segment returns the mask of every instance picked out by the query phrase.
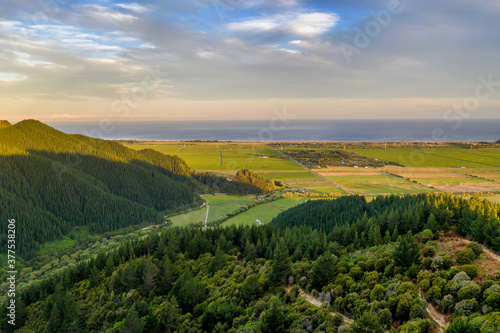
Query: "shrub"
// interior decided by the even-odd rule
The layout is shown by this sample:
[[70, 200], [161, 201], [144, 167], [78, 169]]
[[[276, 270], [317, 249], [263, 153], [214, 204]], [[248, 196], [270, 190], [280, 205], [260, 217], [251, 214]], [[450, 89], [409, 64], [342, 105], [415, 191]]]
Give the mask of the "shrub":
[[451, 257], [447, 254], [440, 254], [434, 258], [431, 264], [431, 267], [434, 271], [443, 270], [449, 269], [453, 263]]
[[390, 310], [386, 308], [379, 312], [380, 314], [380, 322], [383, 327], [386, 328], [390, 327], [392, 323], [392, 314]]
[[463, 287], [458, 291], [458, 299], [461, 300], [472, 299], [472, 298], [476, 299], [480, 296], [481, 292], [481, 291], [480, 287], [475, 283], [473, 282]]
[[500, 293], [500, 286], [497, 284], [495, 284], [491, 286], [483, 292], [483, 297], [485, 298], [487, 298], [491, 295], [495, 293]]
[[426, 316], [426, 312], [425, 305], [421, 304], [422, 303], [417, 303], [412, 306], [410, 312], [410, 319], [423, 318], [427, 317]]
[[382, 285], [378, 284], [373, 288], [372, 292], [371, 290], [370, 298], [373, 302], [375, 300], [379, 301], [384, 299], [385, 297], [385, 293], [386, 293], [385, 289]]
[[481, 329], [480, 324], [478, 325], [473, 323], [463, 316], [462, 318], [458, 318], [458, 319], [453, 321], [446, 331], [446, 333], [479, 333]]
[[478, 270], [476, 266], [474, 265], [464, 265], [459, 267], [459, 270], [466, 273], [472, 279], [478, 276]]
[[356, 280], [360, 280], [364, 273], [362, 269], [360, 267], [356, 266], [355, 266], [353, 267], [352, 267], [349, 273], [350, 276]]
[[439, 300], [441, 297], [441, 292], [442, 292], [441, 288], [437, 286], [433, 286], [427, 291], [426, 295], [427, 299], [433, 302]]
[[432, 246], [431, 246], [428, 245], [423, 248], [422, 253], [424, 257], [433, 257], [436, 253], [436, 249]]
[[495, 281], [491, 280], [488, 280], [484, 281], [481, 285], [481, 289], [484, 294], [484, 291], [488, 289], [490, 287], [495, 284]]
[[454, 306], [455, 304], [454, 299], [452, 295], [446, 295], [442, 300], [439, 305], [440, 306], [440, 310], [444, 313], [448, 313], [453, 312]]
[[471, 279], [466, 272], [459, 272], [453, 277], [452, 281], [456, 282], [458, 283], [460, 287], [462, 287], [469, 283], [470, 283]]
[[431, 324], [429, 320], [425, 319], [414, 319], [404, 324], [398, 328], [397, 332], [400, 333], [426, 333], [430, 332]]
[[396, 317], [397, 319], [406, 320], [410, 317], [409, 316], [411, 308], [414, 304], [414, 300], [411, 294], [409, 293], [405, 293], [407, 294], [402, 295], [397, 305], [396, 313]]
[[460, 265], [465, 265], [469, 264], [473, 262], [476, 256], [473, 250], [469, 248], [465, 248], [458, 252], [456, 260]]
[[479, 257], [482, 252], [483, 254], [483, 247], [479, 244], [475, 242], [472, 242], [468, 244], [468, 248], [470, 248], [474, 253], [477, 259]]
[[390, 264], [386, 266], [384, 270], [384, 276], [389, 277], [390, 277], [394, 275], [394, 264]]
[[460, 302], [455, 305], [455, 311], [456, 311], [458, 315], [463, 315], [467, 316], [471, 314], [476, 311], [479, 307], [479, 306], [478, 302], [474, 299], [468, 299]]
[[451, 294], [455, 296], [457, 296], [458, 292], [460, 289], [461, 288], [459, 283], [458, 282], [451, 280], [453, 281], [448, 281], [447, 285], [446, 285], [444, 294]]
[[391, 263], [391, 258], [388, 256], [384, 256], [376, 261], [375, 266], [377, 271], [380, 272], [384, 272], [385, 268]]
[[416, 239], [422, 243], [424, 244], [433, 239], [434, 238], [434, 234], [430, 229], [426, 229], [424, 230], [416, 236]]
[[402, 282], [397, 288], [397, 293], [399, 294], [403, 294], [409, 291], [411, 292], [414, 291], [415, 287], [413, 283], [409, 282]]
[[494, 293], [492, 294], [486, 298], [486, 304], [496, 309], [500, 308], [500, 293]]
[[423, 268], [427, 270], [431, 269], [432, 259], [430, 258], [424, 258], [422, 262], [422, 264]]
[[430, 279], [425, 279], [421, 281], [420, 284], [421, 287], [424, 292], [427, 292], [431, 286], [431, 284], [429, 280]]

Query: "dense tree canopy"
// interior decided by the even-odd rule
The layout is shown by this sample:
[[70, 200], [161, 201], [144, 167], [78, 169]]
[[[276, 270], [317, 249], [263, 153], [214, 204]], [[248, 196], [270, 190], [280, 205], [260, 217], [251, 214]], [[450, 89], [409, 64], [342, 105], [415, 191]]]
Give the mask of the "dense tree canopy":
[[[136, 152], [117, 143], [78, 135], [67, 135], [39, 122], [30, 120], [2, 129], [0, 135], [0, 220], [13, 219], [18, 220], [18, 242], [23, 245], [19, 250], [24, 254], [32, 253], [40, 243], [59, 238], [74, 228], [88, 225], [91, 232], [103, 232], [145, 222], [160, 223], [165, 212], [196, 203], [200, 200], [195, 191], [196, 185], [189, 168], [181, 159], [149, 150]], [[6, 223], [1, 223], [0, 228], [0, 244], [3, 249], [6, 242]]]

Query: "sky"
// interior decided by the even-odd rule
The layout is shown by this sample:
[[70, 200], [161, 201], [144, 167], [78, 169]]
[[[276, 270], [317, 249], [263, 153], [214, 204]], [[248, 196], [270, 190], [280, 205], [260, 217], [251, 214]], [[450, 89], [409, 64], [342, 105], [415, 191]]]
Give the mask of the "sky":
[[107, 119], [128, 120], [219, 120], [267, 119], [275, 116], [277, 110], [284, 110], [295, 119], [407, 119], [500, 118], [500, 33], [500, 2], [496, 0], [329, 0], [317, 1], [295, 0], [174, 0], [133, 2], [106, 0], [77, 1], [69, 0], [3, 0], [0, 9], [0, 118], [15, 122], [29, 117], [46, 121], [83, 121]]

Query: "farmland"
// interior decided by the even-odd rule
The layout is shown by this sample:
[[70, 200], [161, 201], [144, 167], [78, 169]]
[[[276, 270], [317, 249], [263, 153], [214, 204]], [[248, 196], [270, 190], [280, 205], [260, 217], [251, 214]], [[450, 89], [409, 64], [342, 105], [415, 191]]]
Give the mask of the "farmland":
[[500, 149], [496, 148], [480, 149], [442, 148], [422, 148], [418, 149], [400, 148], [390, 148], [386, 149], [349, 149], [347, 150], [358, 155], [370, 158], [376, 158], [382, 160], [399, 164], [408, 167], [434, 167], [475, 168], [496, 169], [500, 168]]
[[[282, 143], [278, 144], [218, 142], [156, 142], [136, 142], [126, 145], [136, 150], [151, 148], [166, 154], [177, 155], [186, 161], [195, 171], [209, 171], [221, 176], [232, 177], [240, 169], [246, 167], [265, 178], [280, 181], [288, 186], [289, 190], [306, 190], [312, 193], [355, 193], [371, 195], [386, 194], [398, 194], [441, 191], [456, 193], [500, 193], [500, 149], [498, 145], [486, 144], [475, 144], [471, 150], [469, 144], [429, 144], [395, 143], [391, 144], [363, 143]], [[198, 221], [205, 218], [201, 212], [192, 212]], [[210, 213], [209, 220], [219, 219]], [[323, 151], [326, 158], [320, 158]], [[338, 153], [345, 150], [348, 154]], [[222, 153], [222, 165], [219, 164]], [[341, 186], [345, 191], [336, 186]]]
[[389, 174], [374, 174], [368, 175], [341, 175], [327, 176], [327, 178], [345, 187], [358, 193], [368, 194], [383, 194], [406, 193], [428, 192], [433, 191], [429, 188], [406, 180]]
[[238, 225], [257, 225], [257, 219], [263, 223], [269, 223], [275, 217], [280, 213], [284, 211], [308, 200], [308, 198], [291, 197], [293, 198], [287, 198], [279, 199], [275, 201], [268, 203], [258, 205], [226, 221], [221, 226]]
[[255, 196], [234, 196], [222, 194], [218, 194], [214, 195], [205, 195], [201, 197], [206, 201], [204, 205], [196, 209], [191, 210], [187, 212], [170, 217], [168, 218], [172, 226], [181, 226], [191, 224], [204, 224], [207, 217], [207, 207], [209, 207], [208, 212], [208, 218], [207, 222], [212, 222], [227, 216], [229, 214], [236, 211], [240, 208], [249, 204], [256, 200]]
[[[188, 143], [184, 144], [137, 144], [127, 146], [137, 150], [150, 148], [166, 154], [177, 155], [186, 161], [191, 168], [198, 171], [213, 171], [229, 173], [235, 173], [239, 170], [246, 167], [254, 171], [303, 171], [303, 169], [292, 161], [282, 156], [271, 148], [264, 144], [221, 143]], [[221, 155], [222, 157], [222, 166], [221, 163]]]

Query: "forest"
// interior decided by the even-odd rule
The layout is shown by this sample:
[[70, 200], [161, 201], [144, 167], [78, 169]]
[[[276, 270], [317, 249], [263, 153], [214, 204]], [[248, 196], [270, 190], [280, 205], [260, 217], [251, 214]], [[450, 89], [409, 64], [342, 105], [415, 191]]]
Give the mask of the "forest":
[[[112, 142], [76, 135], [67, 135], [37, 121], [30, 120], [0, 129], [0, 196], [0, 216], [1, 220], [14, 219], [19, 220], [18, 242], [23, 245], [19, 250], [22, 255], [34, 254], [39, 244], [59, 238], [73, 229], [85, 226], [92, 232], [104, 232], [147, 222], [161, 222], [165, 211], [175, 210], [201, 201], [195, 191], [196, 185], [191, 176], [189, 167], [179, 158], [161, 154], [151, 150], [136, 152]], [[0, 248], [5, 249], [6, 237], [5, 224], [0, 224]]]
[[[0, 131], [0, 220], [14, 219], [20, 221], [17, 238], [22, 245], [18, 252], [27, 258], [34, 255], [41, 244], [58, 239], [75, 229], [85, 227], [91, 233], [103, 233], [141, 224], [155, 224], [163, 222], [164, 216], [187, 208], [199, 206], [202, 201], [199, 194], [220, 191], [235, 194], [259, 194], [268, 193], [278, 188], [274, 182], [260, 177], [245, 169], [241, 171], [231, 180], [211, 174], [196, 174], [180, 157], [162, 154], [151, 149], [132, 150], [116, 142], [79, 135], [69, 135], [35, 120], [26, 120], [11, 126], [8, 122], [2, 121]], [[0, 224], [0, 249], [6, 249], [7, 239], [6, 224]]]
[[[356, 332], [432, 332], [439, 328], [425, 311], [430, 305], [452, 318], [447, 332], [496, 332], [500, 324], [500, 275], [497, 271], [486, 275], [479, 272], [475, 264], [486, 250], [480, 243], [498, 250], [500, 237], [499, 205], [487, 201], [469, 200], [442, 194], [422, 194], [418, 195], [379, 197], [369, 202], [363, 196], [346, 196], [334, 200], [308, 201], [294, 210], [284, 212], [271, 223], [260, 227], [173, 228], [124, 244], [116, 250], [100, 254], [56, 276], [36, 282], [23, 290], [18, 296], [19, 312], [17, 331], [40, 332]], [[473, 240], [454, 257], [436, 251], [439, 238], [450, 233]], [[319, 307], [307, 301], [307, 297], [321, 303]]]
[[194, 177], [209, 188], [211, 190], [218, 193], [241, 194], [267, 194], [284, 187], [282, 183], [278, 181], [274, 181], [260, 177], [246, 168], [238, 171], [235, 176], [230, 179], [218, 176], [210, 172], [204, 172], [194, 173]]

